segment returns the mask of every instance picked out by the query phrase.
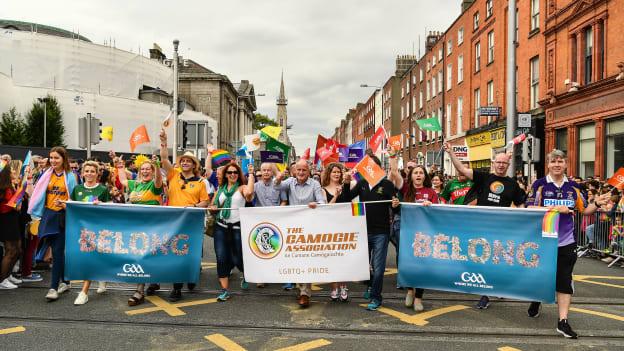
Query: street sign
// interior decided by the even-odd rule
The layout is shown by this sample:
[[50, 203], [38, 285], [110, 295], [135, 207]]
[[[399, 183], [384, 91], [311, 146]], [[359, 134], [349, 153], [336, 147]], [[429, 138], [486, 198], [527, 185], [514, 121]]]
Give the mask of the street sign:
[[479, 112], [480, 116], [500, 116], [500, 107], [496, 106], [486, 106], [484, 107], [479, 107]]
[[531, 126], [531, 114], [527, 113], [519, 113], [518, 116], [518, 127], [521, 128], [530, 128]]

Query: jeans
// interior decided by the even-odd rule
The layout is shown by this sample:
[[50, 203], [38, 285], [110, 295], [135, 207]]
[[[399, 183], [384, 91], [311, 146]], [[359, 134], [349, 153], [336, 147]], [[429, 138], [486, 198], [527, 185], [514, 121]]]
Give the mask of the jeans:
[[368, 234], [368, 245], [370, 262], [372, 267], [371, 278], [371, 299], [375, 300], [381, 303], [382, 301], [382, 296], [383, 282], [386, 263], [387, 254], [389, 239], [389, 235], [383, 234]]
[[230, 276], [231, 270], [236, 266], [240, 272], [244, 271], [243, 266], [242, 251], [241, 232], [240, 227], [236, 228], [230, 225], [226, 228], [219, 224], [215, 224], [213, 238], [214, 236], [214, 247], [217, 260], [217, 272], [219, 278], [225, 278]]
[[398, 270], [399, 253], [400, 245], [400, 218], [399, 216], [395, 216], [395, 217], [392, 224], [392, 229], [391, 234], [389, 239], [391, 244], [392, 243], [395, 247], [396, 255], [396, 265]]
[[53, 263], [52, 268], [52, 275], [50, 287], [51, 289], [58, 290], [59, 282], [64, 279], [64, 271], [65, 237], [65, 233], [64, 231], [55, 235], [51, 235], [47, 237], [49, 241], [52, 252]]

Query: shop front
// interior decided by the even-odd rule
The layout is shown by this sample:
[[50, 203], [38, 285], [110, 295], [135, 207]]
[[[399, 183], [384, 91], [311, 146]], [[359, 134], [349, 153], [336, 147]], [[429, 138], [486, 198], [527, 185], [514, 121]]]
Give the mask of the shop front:
[[472, 169], [480, 170], [490, 172], [492, 159], [494, 154], [500, 151], [504, 151], [506, 143], [505, 140], [505, 127], [496, 127], [493, 129], [487, 130], [466, 136], [466, 143], [469, 152], [468, 157]]

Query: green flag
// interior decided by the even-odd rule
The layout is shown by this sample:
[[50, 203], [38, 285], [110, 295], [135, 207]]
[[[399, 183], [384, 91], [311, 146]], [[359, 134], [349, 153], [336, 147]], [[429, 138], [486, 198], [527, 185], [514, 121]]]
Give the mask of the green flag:
[[431, 131], [435, 132], [439, 131], [443, 131], [436, 116], [428, 119], [415, 120], [421, 130]]
[[290, 150], [290, 146], [284, 144], [280, 142], [279, 141], [269, 137], [266, 143], [266, 149], [270, 151], [274, 151], [281, 152], [284, 154], [284, 163], [288, 163], [289, 154]]

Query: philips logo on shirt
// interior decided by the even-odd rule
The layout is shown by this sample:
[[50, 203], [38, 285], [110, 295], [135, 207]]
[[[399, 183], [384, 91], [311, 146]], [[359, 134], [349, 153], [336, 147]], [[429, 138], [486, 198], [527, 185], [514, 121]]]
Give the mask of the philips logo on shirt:
[[563, 199], [544, 199], [544, 206], [558, 206], [562, 205], [570, 208], [574, 208], [575, 204], [573, 200]]

